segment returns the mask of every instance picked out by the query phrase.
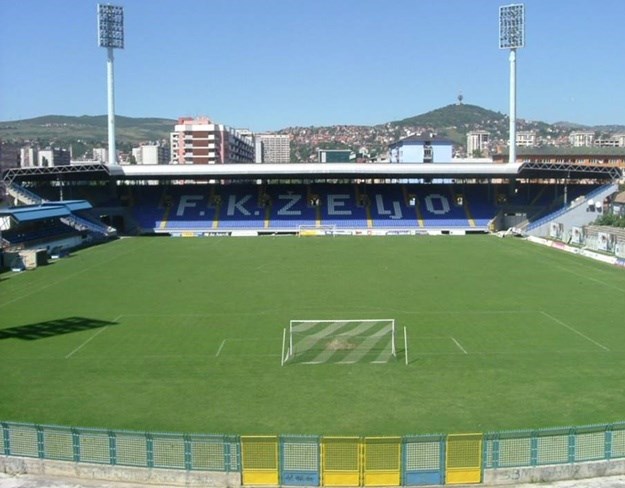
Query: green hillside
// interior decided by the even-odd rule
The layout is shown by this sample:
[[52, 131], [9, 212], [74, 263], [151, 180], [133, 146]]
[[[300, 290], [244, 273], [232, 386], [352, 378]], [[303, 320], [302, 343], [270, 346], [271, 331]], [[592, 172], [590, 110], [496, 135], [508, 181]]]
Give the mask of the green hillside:
[[474, 105], [464, 104], [453, 104], [419, 115], [393, 122], [393, 124], [404, 126], [412, 126], [431, 127], [435, 129], [440, 129], [454, 127], [496, 125], [507, 119], [506, 115]]
[[[15, 121], [0, 122], [0, 138], [4, 140], [34, 140], [49, 141], [61, 144], [77, 141], [98, 142], [107, 140], [107, 116], [71, 116], [49, 115], [35, 118]], [[176, 121], [172, 119], [156, 118], [136, 118], [121, 116], [116, 116], [116, 124], [117, 140], [122, 144], [126, 143], [130, 144], [163, 139], [168, 139]]]

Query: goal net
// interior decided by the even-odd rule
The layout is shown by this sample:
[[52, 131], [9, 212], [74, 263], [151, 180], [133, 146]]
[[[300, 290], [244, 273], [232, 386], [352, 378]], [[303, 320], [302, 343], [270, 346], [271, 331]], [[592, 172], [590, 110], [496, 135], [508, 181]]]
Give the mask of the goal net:
[[298, 236], [302, 237], [317, 236], [335, 236], [336, 232], [336, 225], [323, 225], [298, 225]]
[[365, 319], [363, 320], [290, 320], [289, 329], [285, 329], [283, 335], [282, 364], [289, 363], [313, 364], [334, 363], [346, 364], [361, 363], [386, 363], [397, 358], [395, 319]]

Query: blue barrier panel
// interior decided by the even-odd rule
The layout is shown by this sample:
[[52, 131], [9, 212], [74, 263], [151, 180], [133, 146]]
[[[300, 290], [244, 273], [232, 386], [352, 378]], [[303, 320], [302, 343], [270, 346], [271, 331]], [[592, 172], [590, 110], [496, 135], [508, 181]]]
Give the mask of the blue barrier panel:
[[403, 438], [402, 455], [403, 462], [402, 485], [423, 485], [444, 484], [445, 480], [445, 436], [441, 435], [429, 435], [425, 436], [407, 436]]
[[280, 485], [307, 486], [320, 486], [320, 444], [318, 436], [281, 436], [279, 445], [280, 465]]

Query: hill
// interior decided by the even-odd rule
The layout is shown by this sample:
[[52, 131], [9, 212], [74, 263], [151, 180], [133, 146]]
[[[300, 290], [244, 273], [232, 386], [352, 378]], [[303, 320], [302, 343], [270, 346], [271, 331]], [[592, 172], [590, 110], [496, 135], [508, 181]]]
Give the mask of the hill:
[[[61, 145], [73, 143], [78, 141], [94, 143], [107, 141], [107, 115], [93, 116], [77, 116], [48, 115], [36, 118], [12, 121], [0, 122], [0, 138], [4, 140], [28, 140], [48, 144], [53, 143]], [[135, 144], [145, 141], [167, 139], [176, 121], [172, 119], [158, 118], [133, 118], [118, 115], [115, 120], [116, 126], [117, 138], [120, 144]]]
[[[508, 119], [507, 115], [474, 105], [457, 103], [448, 105], [419, 115], [371, 126], [347, 125], [288, 127], [276, 132], [291, 136], [291, 161], [296, 162], [316, 161], [317, 149], [347, 149], [373, 157], [385, 154], [389, 143], [414, 133], [433, 132], [452, 140], [461, 154], [466, 141], [466, 133], [473, 130], [488, 130], [493, 142], [500, 141], [504, 144], [508, 137]], [[63, 147], [73, 146], [74, 155], [90, 154], [90, 148], [105, 146], [107, 139], [107, 119], [106, 115], [77, 117], [56, 115], [51, 115], [23, 120], [0, 122], [0, 140], [21, 142], [31, 141], [43, 146], [53, 145]], [[164, 118], [137, 118], [117, 116], [116, 120], [118, 149], [128, 153], [132, 147], [146, 141], [167, 140], [177, 120]], [[571, 130], [582, 128], [606, 134], [625, 131], [625, 127], [613, 125], [586, 127], [570, 122], [562, 122], [554, 124], [518, 119], [517, 130], [536, 130], [540, 136], [552, 140], [567, 136]]]
[[507, 120], [507, 116], [475, 105], [463, 104], [452, 104], [423, 114], [396, 121], [391, 123], [402, 127], [409, 126], [431, 127], [435, 129], [471, 127], [489, 125], [496, 125]]

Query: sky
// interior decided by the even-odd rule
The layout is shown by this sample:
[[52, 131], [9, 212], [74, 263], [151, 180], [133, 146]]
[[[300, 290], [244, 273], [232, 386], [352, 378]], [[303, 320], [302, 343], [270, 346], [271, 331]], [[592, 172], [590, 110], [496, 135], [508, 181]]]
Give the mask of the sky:
[[[115, 51], [115, 107], [117, 115], [151, 117], [209, 116], [214, 122], [255, 131], [271, 131], [293, 126], [374, 125], [418, 115], [456, 102], [461, 92], [466, 103], [509, 114], [509, 51], [499, 49], [498, 7], [514, 3], [525, 3], [526, 46], [517, 51], [517, 118], [549, 122], [566, 121], [589, 125], [625, 124], [625, 0], [528, 0], [524, 1], [462, 0], [114, 0], [109, 3], [124, 7], [125, 49]], [[107, 113], [106, 50], [97, 44], [97, 0], [0, 0], [0, 122], [49, 115], [102, 115]]]

